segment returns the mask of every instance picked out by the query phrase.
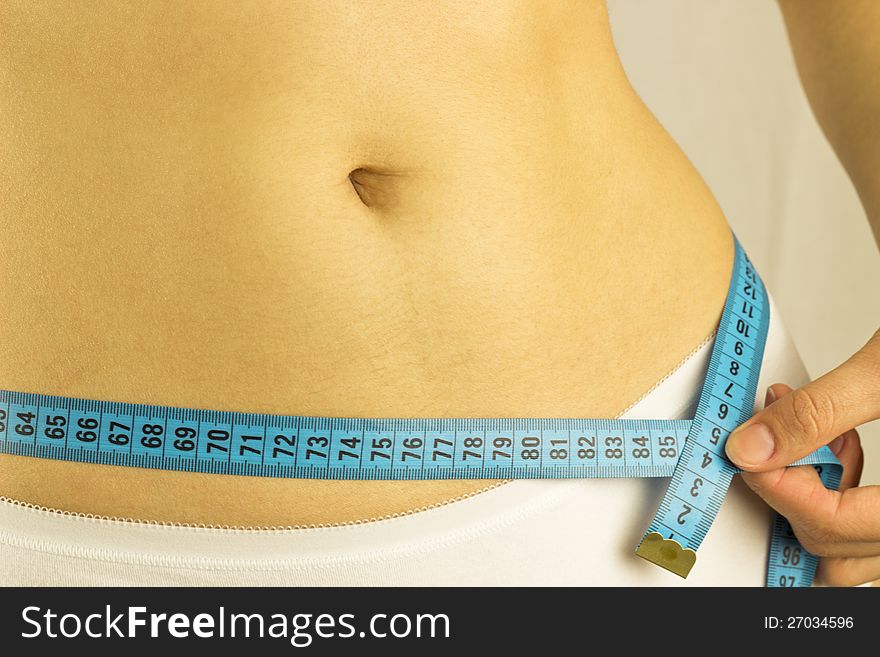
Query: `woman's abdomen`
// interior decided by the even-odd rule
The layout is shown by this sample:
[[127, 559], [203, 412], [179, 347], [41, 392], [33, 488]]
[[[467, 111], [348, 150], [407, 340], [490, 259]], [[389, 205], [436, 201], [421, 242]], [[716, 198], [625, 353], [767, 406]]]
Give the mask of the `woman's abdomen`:
[[[141, 582], [156, 585], [608, 585], [643, 586], [708, 585], [761, 586], [764, 582], [772, 512], [737, 476], [686, 580], [637, 557], [634, 551], [661, 499], [668, 479], [520, 480], [458, 503], [384, 522], [273, 532], [162, 526], [53, 514], [0, 500], [0, 580], [15, 585], [122, 585]], [[701, 380], [708, 365], [712, 344], [709, 340], [667, 378], [626, 413], [626, 417], [688, 417], [694, 412]], [[771, 318], [757, 396], [772, 382], [783, 381], [799, 386], [808, 377], [771, 298]], [[94, 568], [95, 558], [101, 559], [102, 568]]]
[[[199, 15], [180, 8], [160, 17], [147, 8], [118, 4], [92, 29], [77, 16], [41, 15], [41, 8], [7, 6], [0, 15], [7, 34], [0, 133], [6, 152], [0, 173], [0, 308], [0, 388], [127, 402], [287, 414], [388, 417], [615, 416], [654, 384], [712, 331], [720, 315], [732, 263], [732, 243], [724, 218], [698, 174], [633, 92], [618, 63], [601, 5], [574, 6], [581, 21], [569, 24], [558, 16], [499, 11], [497, 31], [467, 13], [432, 20], [404, 4], [385, 17], [384, 9], [340, 11], [318, 2], [296, 12], [274, 5], [252, 15], [227, 8]], [[345, 522], [426, 508], [490, 486], [495, 482], [344, 482], [260, 479], [139, 470], [1, 456], [0, 495], [70, 511], [167, 521], [255, 526]]]

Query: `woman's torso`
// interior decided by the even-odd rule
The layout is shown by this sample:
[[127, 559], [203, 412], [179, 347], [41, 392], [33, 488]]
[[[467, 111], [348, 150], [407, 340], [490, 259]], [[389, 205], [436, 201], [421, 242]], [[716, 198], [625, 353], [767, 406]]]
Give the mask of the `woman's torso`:
[[[632, 91], [615, 52], [602, 2], [443, 4], [404, 1], [362, 4], [313, 2], [248, 4], [110, 3], [100, 9], [6, 3], [0, 10], [0, 141], [5, 145], [0, 161], [0, 388], [130, 402], [289, 414], [360, 416], [617, 416], [711, 333], [720, 315], [733, 255], [726, 220], [696, 171]], [[252, 526], [342, 522], [391, 514], [444, 502], [493, 484], [485, 481], [359, 482], [260, 479], [138, 470], [0, 456], [0, 495], [55, 508], [143, 519]]]

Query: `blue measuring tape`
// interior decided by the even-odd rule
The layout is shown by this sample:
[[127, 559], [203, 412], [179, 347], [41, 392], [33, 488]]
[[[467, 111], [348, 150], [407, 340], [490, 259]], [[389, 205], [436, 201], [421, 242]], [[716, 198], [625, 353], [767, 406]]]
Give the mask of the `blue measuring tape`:
[[[364, 418], [285, 416], [183, 408], [91, 400], [0, 390], [0, 453], [92, 463], [210, 473], [293, 478], [381, 480], [639, 477], [671, 477], [671, 481], [653, 522], [635, 553], [685, 578], [695, 562], [696, 552], [717, 514], [736, 469], [726, 458], [723, 447], [730, 431], [751, 417], [769, 321], [769, 303], [764, 285], [735, 237], [735, 258], [731, 282], [694, 420], [657, 420], [530, 418]], [[819, 560], [801, 547], [785, 519], [777, 516], [772, 529], [767, 586], [810, 586]], [[824, 447], [793, 465], [814, 465], [827, 488], [838, 488], [842, 468], [831, 450]]]

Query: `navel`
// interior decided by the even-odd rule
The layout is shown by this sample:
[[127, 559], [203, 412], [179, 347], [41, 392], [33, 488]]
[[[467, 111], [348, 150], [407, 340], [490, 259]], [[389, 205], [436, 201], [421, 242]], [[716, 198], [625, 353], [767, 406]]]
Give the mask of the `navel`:
[[356, 194], [364, 206], [376, 210], [389, 210], [395, 207], [400, 201], [401, 187], [406, 177], [406, 172], [362, 166], [349, 171], [348, 178]]

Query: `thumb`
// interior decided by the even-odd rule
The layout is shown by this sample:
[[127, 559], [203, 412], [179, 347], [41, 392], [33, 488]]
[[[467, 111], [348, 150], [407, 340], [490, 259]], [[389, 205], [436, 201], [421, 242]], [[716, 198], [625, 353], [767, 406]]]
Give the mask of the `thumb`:
[[743, 469], [750, 471], [767, 471], [783, 467], [814, 451], [848, 430], [880, 417], [880, 331], [878, 331], [862, 349], [837, 368], [803, 387], [781, 397], [734, 431], [726, 442], [726, 452], [731, 461]]

